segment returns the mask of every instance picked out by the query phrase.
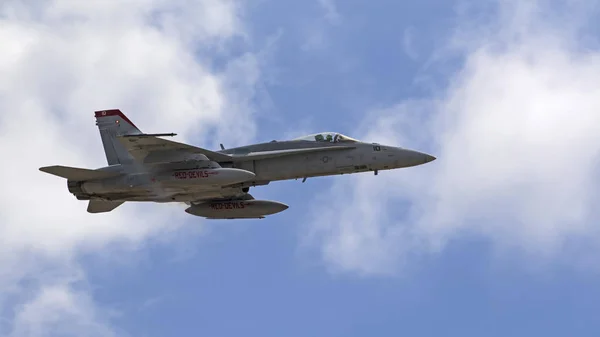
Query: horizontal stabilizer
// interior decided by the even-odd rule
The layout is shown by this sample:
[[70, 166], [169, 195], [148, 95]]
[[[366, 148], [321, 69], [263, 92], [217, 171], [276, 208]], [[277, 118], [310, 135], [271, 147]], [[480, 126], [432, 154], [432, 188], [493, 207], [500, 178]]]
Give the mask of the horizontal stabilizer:
[[56, 165], [54, 166], [43, 167], [39, 168], [40, 171], [61, 177], [69, 180], [78, 181], [101, 179], [112, 177], [120, 175], [120, 173], [104, 171], [79, 168]]
[[95, 200], [89, 200], [87, 211], [90, 213], [100, 213], [109, 212], [113, 210], [125, 202], [121, 201], [115, 201]]

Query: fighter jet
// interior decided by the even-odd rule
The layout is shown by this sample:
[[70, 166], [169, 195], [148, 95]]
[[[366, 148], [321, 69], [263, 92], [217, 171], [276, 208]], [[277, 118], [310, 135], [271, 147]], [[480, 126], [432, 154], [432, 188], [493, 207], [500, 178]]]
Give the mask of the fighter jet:
[[250, 188], [281, 180], [300, 179], [304, 182], [307, 178], [373, 171], [376, 176], [379, 171], [422, 165], [436, 159], [428, 154], [404, 148], [360, 141], [336, 132], [322, 132], [290, 140], [268, 142], [227, 149], [221, 143], [221, 150], [214, 151], [161, 138], [177, 135], [173, 133], [146, 134], [142, 132], [118, 109], [95, 111], [96, 124], [99, 130], [108, 165], [97, 169], [91, 169], [62, 166], [50, 166], [39, 168], [44, 172], [67, 179], [67, 188], [77, 199], [89, 201], [87, 211], [91, 213], [109, 212], [126, 202], [173, 202], [184, 203], [188, 206], [185, 211], [190, 214], [210, 219], [235, 219], [262, 218], [286, 210], [289, 206], [276, 201], [255, 199], [249, 192]]

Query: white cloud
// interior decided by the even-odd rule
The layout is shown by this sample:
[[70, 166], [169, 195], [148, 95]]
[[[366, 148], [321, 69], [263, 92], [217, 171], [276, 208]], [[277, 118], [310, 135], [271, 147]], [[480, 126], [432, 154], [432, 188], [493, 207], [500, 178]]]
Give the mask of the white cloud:
[[318, 0], [318, 2], [321, 7], [324, 11], [326, 20], [331, 24], [338, 24], [341, 20], [341, 16], [338, 11], [334, 0]]
[[304, 28], [305, 40], [299, 48], [304, 52], [311, 52], [323, 50], [327, 45], [326, 28], [320, 25], [311, 25]]
[[362, 138], [429, 151], [439, 159], [424, 166], [384, 173], [377, 177], [362, 175], [338, 181], [328, 197], [334, 201], [315, 204], [315, 214], [320, 214], [311, 229], [311, 239], [319, 243], [324, 260], [335, 270], [371, 274], [393, 273], [417, 256], [441, 252], [449, 242], [464, 235], [476, 235], [491, 242], [497, 253], [516, 256], [530, 261], [586, 263], [597, 250], [600, 236], [596, 225], [600, 219], [596, 210], [600, 149], [600, 51], [582, 48], [576, 41], [588, 19], [581, 7], [589, 3], [582, 2], [561, 4], [576, 7], [560, 32], [549, 18], [553, 12], [545, 3], [501, 1], [499, 5], [498, 21], [489, 25], [461, 30], [452, 44], [454, 50], [464, 53], [465, 65], [452, 79], [450, 86], [430, 101], [405, 102], [386, 110], [373, 112], [363, 127]]
[[310, 20], [302, 29], [302, 33], [304, 37], [304, 42], [301, 44], [300, 49], [305, 52], [321, 52], [328, 49], [331, 30], [331, 26], [337, 26], [342, 22], [342, 17], [338, 11], [334, 0], [317, 0], [318, 4], [324, 15], [315, 20]]
[[[91, 216], [85, 212], [86, 204], [76, 200], [66, 191], [66, 181], [37, 171], [40, 166], [59, 164], [86, 167], [98, 167], [106, 164], [93, 113], [95, 109], [120, 108], [145, 132], [177, 132], [180, 140], [208, 141], [206, 134], [211, 129], [216, 129], [218, 138], [226, 138], [230, 146], [254, 138], [254, 126], [249, 97], [260, 74], [258, 62], [251, 53], [229, 63], [224, 72], [215, 72], [196, 59], [196, 52], [202, 49], [206, 55], [221, 53], [232, 38], [245, 37], [237, 2], [232, 1], [140, 0], [124, 2], [110, 1], [5, 1], [0, 5], [0, 152], [5, 161], [0, 167], [0, 290], [0, 312], [9, 323], [1, 330], [14, 336], [79, 335], [112, 335], [114, 331], [98, 312], [104, 310], [95, 306], [92, 293], [74, 286], [78, 282], [85, 282], [86, 276], [74, 258], [81, 252], [95, 252], [111, 244], [111, 251], [131, 248], [144, 243], [148, 237], [166, 236], [177, 231], [195, 231], [184, 227], [183, 220], [187, 217], [180, 206], [125, 204], [112, 213]], [[84, 325], [73, 326], [73, 317]], [[88, 329], [98, 324], [103, 327]]]
[[79, 336], [83, 333], [87, 336], [115, 336], [123, 335], [106, 323], [108, 318], [98, 312], [92, 299], [87, 292], [74, 291], [69, 285], [49, 285], [43, 287], [35, 294], [33, 299], [22, 306], [16, 316], [12, 336], [46, 336], [50, 335], [63, 336]]
[[413, 27], [409, 27], [405, 29], [404, 29], [403, 33], [402, 46], [405, 53], [410, 59], [415, 60], [419, 57], [418, 53], [415, 47], [415, 28]]

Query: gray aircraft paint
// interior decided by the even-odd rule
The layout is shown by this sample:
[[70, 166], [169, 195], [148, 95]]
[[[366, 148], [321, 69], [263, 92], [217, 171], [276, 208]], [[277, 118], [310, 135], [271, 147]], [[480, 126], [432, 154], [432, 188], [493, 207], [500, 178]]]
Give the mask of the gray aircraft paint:
[[377, 144], [361, 143], [345, 143], [337, 144], [303, 141], [274, 141], [270, 142], [252, 145], [226, 150], [219, 152], [231, 154], [272, 151], [290, 149], [346, 147], [353, 145], [354, 149], [342, 148], [336, 152], [332, 151], [292, 155], [286, 157], [236, 163], [233, 167], [237, 167], [255, 172], [257, 180], [272, 181], [301, 178], [363, 172], [367, 171], [384, 170], [408, 167], [424, 164], [435, 159], [431, 156], [411, 150]]
[[[127, 201], [184, 202], [190, 205], [188, 213], [213, 218], [260, 218], [287, 209], [287, 205], [269, 201], [256, 200], [253, 204], [260, 205], [245, 213], [244, 209], [206, 208], [207, 203], [228, 201], [255, 200], [248, 192], [250, 187], [266, 185], [274, 181], [354, 173], [395, 169], [420, 165], [433, 161], [435, 157], [417, 151], [385, 145], [358, 141], [338, 133], [323, 133], [292, 140], [266, 142], [216, 151], [208, 150], [142, 133], [120, 110], [95, 111], [96, 121], [109, 166], [94, 170], [55, 166], [40, 168], [44, 172], [56, 175], [67, 179], [68, 190], [80, 200], [89, 200], [88, 212], [93, 213], [109, 212]], [[217, 175], [222, 179], [214, 179], [208, 172]], [[221, 183], [209, 183], [210, 178]], [[262, 206], [265, 214], [259, 214]]]
[[112, 114], [108, 111], [99, 111], [95, 113], [96, 119], [96, 124], [99, 130], [104, 149], [108, 164], [111, 165], [133, 163], [133, 158], [121, 144], [116, 139], [117, 136], [128, 135], [141, 134], [141, 131], [128, 119], [123, 115]]

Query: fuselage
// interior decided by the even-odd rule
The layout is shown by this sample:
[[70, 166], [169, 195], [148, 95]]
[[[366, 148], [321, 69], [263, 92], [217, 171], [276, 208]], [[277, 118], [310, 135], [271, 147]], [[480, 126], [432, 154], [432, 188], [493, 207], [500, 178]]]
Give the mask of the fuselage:
[[[343, 143], [296, 141], [275, 141], [228, 149], [218, 152], [235, 156], [236, 160], [231, 162], [189, 161], [149, 166], [129, 164], [112, 165], [101, 169], [122, 172], [121, 176], [101, 180], [69, 185], [70, 192], [81, 195], [80, 199], [91, 197], [109, 200], [175, 202], [188, 202], [225, 198], [235, 198], [244, 195], [250, 187], [268, 184], [273, 181], [374, 171], [396, 169], [424, 164], [436, 158], [423, 153], [397, 147], [359, 142]], [[207, 184], [208, 179], [176, 179], [183, 174], [193, 177], [206, 178], [209, 169], [232, 168], [254, 173], [253, 177], [248, 176], [224, 185], [222, 181]], [[302, 149], [308, 148], [321, 149], [317, 152], [285, 155], [273, 158], [249, 160], [243, 160], [243, 156], [249, 153]]]
[[434, 157], [427, 154], [403, 148], [373, 143], [362, 142], [337, 132], [324, 132], [303, 136], [292, 140], [268, 142], [226, 149], [221, 145], [221, 151], [214, 151], [193, 145], [161, 138], [176, 135], [172, 133], [143, 133], [120, 109], [96, 110], [95, 116], [108, 166], [96, 169], [81, 168], [61, 165], [40, 166], [40, 171], [66, 179], [68, 189], [78, 200], [89, 200], [87, 211], [91, 213], [103, 213], [110, 212], [127, 201], [172, 202], [188, 203], [187, 214], [213, 219], [261, 218], [286, 210], [289, 206], [277, 201], [256, 199], [249, 192], [250, 188], [268, 184], [274, 181], [346, 174], [395, 169], [420, 165], [432, 161]]
[[[435, 158], [419, 152], [385, 145], [355, 142], [353, 143], [339, 143], [340, 149], [331, 151], [315, 152], [262, 160], [238, 162], [231, 166], [255, 172], [257, 181], [273, 181], [311, 177], [345, 174], [401, 168], [424, 164]], [[313, 147], [317, 148], [326, 147], [330, 148], [333, 144], [302, 141], [287, 141], [279, 142], [264, 143], [235, 148], [222, 151], [224, 153], [235, 155], [255, 152], [272, 151]], [[349, 145], [353, 148], [343, 148]]]

